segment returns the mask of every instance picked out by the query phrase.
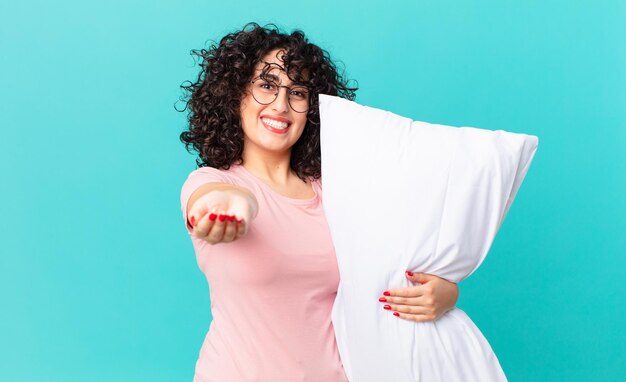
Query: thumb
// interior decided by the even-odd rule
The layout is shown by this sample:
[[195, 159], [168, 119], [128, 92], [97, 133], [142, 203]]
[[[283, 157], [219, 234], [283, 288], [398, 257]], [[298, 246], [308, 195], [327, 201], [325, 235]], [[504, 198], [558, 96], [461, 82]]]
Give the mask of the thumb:
[[432, 280], [435, 276], [419, 272], [414, 273], [409, 271], [408, 270], [405, 274], [408, 279], [413, 282], [423, 284], [428, 282]]
[[192, 226], [195, 226], [196, 224], [208, 211], [207, 207], [205, 203], [194, 203], [188, 212], [187, 217]]

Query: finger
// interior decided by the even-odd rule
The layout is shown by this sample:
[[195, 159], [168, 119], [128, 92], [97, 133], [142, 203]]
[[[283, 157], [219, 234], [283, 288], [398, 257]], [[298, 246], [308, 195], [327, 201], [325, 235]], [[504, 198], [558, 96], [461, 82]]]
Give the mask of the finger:
[[208, 213], [207, 204], [205, 203], [194, 203], [193, 207], [189, 210], [188, 215], [188, 220], [191, 224], [193, 226], [206, 214]]
[[429, 309], [421, 306], [399, 305], [395, 304], [385, 304], [383, 307], [384, 310], [388, 310], [401, 313], [425, 315], [436, 314], [433, 309]]
[[207, 236], [213, 226], [215, 222], [215, 218], [217, 215], [213, 213], [205, 213], [196, 224], [193, 232], [197, 237], [203, 238]]
[[403, 305], [422, 306], [426, 307], [430, 307], [434, 305], [432, 299], [426, 296], [410, 297], [394, 297], [391, 296], [387, 297], [383, 297], [379, 298], [379, 302]]
[[412, 286], [414, 287], [399, 288], [395, 288], [389, 289], [383, 293], [383, 297], [418, 297], [424, 295], [424, 286]]
[[411, 281], [415, 283], [424, 284], [430, 281], [436, 277], [434, 276], [426, 273], [406, 271], [405, 274], [407, 278]]
[[247, 232], [247, 226], [246, 222], [242, 219], [238, 219], [237, 222], [237, 230], [236, 239], [238, 239], [244, 236]]
[[225, 242], [231, 242], [235, 239], [236, 233], [237, 228], [236, 225], [235, 217], [231, 215], [228, 215], [225, 221], [225, 226], [224, 235], [222, 241]]
[[211, 243], [214, 244], [221, 242], [223, 238], [226, 224], [226, 214], [221, 213], [216, 216], [216, 219], [213, 226], [206, 236], [206, 240]]
[[207, 212], [206, 208], [197, 208], [192, 214], [190, 210], [190, 212], [187, 216], [187, 222], [189, 226], [193, 229], [198, 223], [207, 213]]
[[427, 315], [421, 314], [411, 314], [398, 312], [394, 312], [393, 315], [401, 319], [418, 322], [430, 322], [435, 320], [439, 317], [432, 315], [425, 314]]

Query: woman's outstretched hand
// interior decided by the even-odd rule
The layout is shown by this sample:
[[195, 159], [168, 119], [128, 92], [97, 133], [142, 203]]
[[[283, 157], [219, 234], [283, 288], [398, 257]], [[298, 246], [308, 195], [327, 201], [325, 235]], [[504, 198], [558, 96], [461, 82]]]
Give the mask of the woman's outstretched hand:
[[446, 312], [454, 308], [459, 295], [459, 287], [454, 283], [433, 275], [422, 273], [415, 273], [408, 271], [404, 274], [411, 282], [422, 284], [410, 287], [389, 289], [378, 299], [383, 304], [383, 308], [393, 313], [397, 317], [418, 322], [434, 321], [440, 317]]
[[195, 200], [188, 213], [188, 222], [193, 229], [192, 234], [203, 239], [211, 244], [215, 244], [225, 242], [231, 242], [244, 236], [248, 231], [250, 223], [256, 212], [256, 200], [250, 200], [250, 194], [233, 189], [224, 190], [214, 189]]

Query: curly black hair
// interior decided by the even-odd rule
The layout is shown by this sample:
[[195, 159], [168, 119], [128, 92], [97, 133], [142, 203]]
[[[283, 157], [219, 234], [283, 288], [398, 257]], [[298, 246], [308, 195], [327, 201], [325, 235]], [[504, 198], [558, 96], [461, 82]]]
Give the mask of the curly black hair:
[[290, 164], [297, 176], [304, 180], [307, 176], [317, 180], [321, 175], [321, 166], [318, 94], [328, 94], [354, 100], [357, 87], [350, 87], [349, 83], [331, 60], [328, 52], [309, 42], [302, 31], [296, 30], [290, 34], [282, 33], [274, 23], [264, 26], [249, 22], [239, 31], [229, 34], [222, 38], [218, 45], [213, 42], [208, 49], [192, 50], [191, 54], [199, 59], [201, 70], [195, 82], [187, 81], [180, 85], [185, 95], [180, 99], [185, 102], [185, 108], [179, 111], [188, 111], [188, 129], [180, 134], [180, 139], [185, 145], [188, 152], [196, 151], [200, 155], [196, 162], [199, 167], [207, 166], [227, 170], [233, 163], [242, 164], [244, 136], [240, 120], [240, 102], [254, 72], [255, 66], [266, 54], [275, 49], [284, 49], [283, 60], [285, 71], [289, 78], [308, 87], [311, 95], [306, 125], [301, 136], [292, 148]]

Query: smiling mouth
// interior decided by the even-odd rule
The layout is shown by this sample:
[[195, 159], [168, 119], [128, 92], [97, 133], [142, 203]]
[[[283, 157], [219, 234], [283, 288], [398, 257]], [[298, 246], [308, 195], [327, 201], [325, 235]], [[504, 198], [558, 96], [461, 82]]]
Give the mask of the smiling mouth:
[[288, 129], [290, 124], [287, 122], [278, 121], [270, 118], [261, 118], [261, 120], [265, 127], [269, 130], [273, 132], [281, 134], [286, 133]]

